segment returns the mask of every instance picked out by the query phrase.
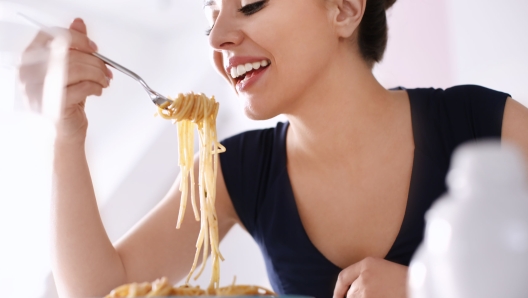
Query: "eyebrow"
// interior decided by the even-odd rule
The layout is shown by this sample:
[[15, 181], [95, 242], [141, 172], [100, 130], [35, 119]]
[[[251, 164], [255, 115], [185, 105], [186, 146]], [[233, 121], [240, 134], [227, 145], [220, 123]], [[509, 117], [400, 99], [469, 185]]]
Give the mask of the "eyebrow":
[[216, 1], [214, 0], [204, 0], [203, 8], [204, 6], [204, 8], [210, 6], [212, 6], [216, 5]]

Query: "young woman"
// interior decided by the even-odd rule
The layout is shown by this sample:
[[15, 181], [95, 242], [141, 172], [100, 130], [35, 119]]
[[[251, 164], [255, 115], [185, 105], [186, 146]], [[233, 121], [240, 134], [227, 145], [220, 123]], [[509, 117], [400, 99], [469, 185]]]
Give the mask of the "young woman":
[[[528, 155], [528, 110], [504, 93], [476, 86], [459, 86], [448, 89], [386, 89], [378, 83], [372, 73], [372, 66], [382, 58], [387, 39], [385, 11], [395, 0], [217, 0], [205, 2], [205, 11], [212, 24], [209, 37], [217, 70], [236, 91], [244, 103], [247, 117], [263, 120], [283, 113], [290, 120], [271, 129], [248, 132], [223, 140], [228, 152], [222, 154], [217, 184], [217, 208], [220, 238], [235, 224], [241, 224], [255, 239], [262, 249], [273, 288], [279, 293], [304, 294], [319, 297], [405, 297], [407, 266], [422, 238], [425, 210], [446, 190], [444, 181], [453, 149], [465, 141], [493, 137], [516, 143]], [[160, 204], [122, 239], [113, 245], [109, 240], [100, 219], [84, 151], [87, 121], [83, 106], [88, 95], [100, 95], [113, 75], [102, 62], [90, 54], [97, 47], [89, 40], [84, 22], [77, 18], [68, 30], [72, 37], [65, 108], [57, 127], [53, 216], [53, 272], [60, 293], [66, 297], [101, 296], [120, 284], [151, 280], [167, 275], [174, 283], [186, 275], [192, 263], [199, 226], [188, 207], [182, 230], [174, 230], [179, 204], [179, 178]], [[40, 33], [30, 47], [44, 46], [49, 38]], [[31, 70], [21, 69], [21, 79], [31, 87]]]

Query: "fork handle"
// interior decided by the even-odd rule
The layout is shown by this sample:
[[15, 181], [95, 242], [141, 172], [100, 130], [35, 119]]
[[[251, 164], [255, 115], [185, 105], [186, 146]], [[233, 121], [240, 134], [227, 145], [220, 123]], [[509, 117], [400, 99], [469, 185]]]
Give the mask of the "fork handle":
[[106, 63], [108, 65], [135, 79], [140, 83], [146, 88], [150, 90], [150, 87], [145, 83], [141, 77], [132, 71], [123, 66], [104, 56], [96, 52], [95, 51], [92, 55], [100, 59]]
[[[98, 53], [94, 52], [92, 55], [100, 59], [110, 66], [135, 79], [150, 93], [154, 92], [144, 81], [140, 76], [125, 67]], [[18, 11], [18, 15], [25, 19], [25, 20], [38, 27], [42, 30], [54, 36], [55, 34], [49, 27], [26, 15]]]

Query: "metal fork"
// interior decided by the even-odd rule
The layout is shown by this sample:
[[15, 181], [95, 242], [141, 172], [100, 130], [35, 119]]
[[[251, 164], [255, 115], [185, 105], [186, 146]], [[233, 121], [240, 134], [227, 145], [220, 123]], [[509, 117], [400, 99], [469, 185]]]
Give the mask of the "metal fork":
[[167, 98], [159, 93], [150, 88], [142, 78], [138, 75], [130, 70], [98, 53], [95, 52], [91, 54], [100, 59], [108, 65], [125, 74], [131, 77], [140, 83], [147, 92], [152, 100], [156, 105], [161, 106], [167, 102], [172, 103], [172, 101]]
[[[130, 70], [98, 53], [94, 52], [92, 55], [102, 60], [106, 64], [127, 75], [131, 77], [140, 83], [147, 92], [151, 98], [152, 102], [158, 106], [161, 106], [167, 103], [171, 104], [173, 102], [167, 98], [159, 93], [155, 91], [147, 85], [145, 81], [138, 75]], [[45, 32], [46, 32], [53, 36], [55, 33], [47, 26], [19, 12], [18, 14], [26, 20], [38, 27]]]

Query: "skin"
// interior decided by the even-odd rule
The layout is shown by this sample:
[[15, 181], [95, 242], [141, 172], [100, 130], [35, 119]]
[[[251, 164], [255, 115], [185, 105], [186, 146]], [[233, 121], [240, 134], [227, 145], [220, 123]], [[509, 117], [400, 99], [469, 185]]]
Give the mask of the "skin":
[[[214, 26], [209, 37], [217, 70], [236, 90], [234, 82], [225, 71], [226, 60], [235, 55], [265, 56], [272, 64], [259, 82], [238, 95], [245, 104], [245, 113], [253, 119], [265, 119], [284, 113], [291, 122], [287, 137], [288, 172], [303, 225], [310, 239], [323, 255], [342, 269], [333, 297], [405, 297], [407, 267], [383, 260], [399, 231], [406, 206], [414, 149], [408, 97], [405, 91], [388, 91], [376, 81], [369, 66], [361, 57], [355, 42], [358, 26], [364, 12], [365, 0], [272, 0], [260, 11], [248, 17], [236, 11], [253, 0], [218, 0], [204, 10]], [[152, 280], [166, 275], [173, 283], [185, 277], [192, 263], [199, 226], [193, 219], [191, 208], [187, 208], [182, 230], [174, 230], [179, 206], [179, 177], [160, 204], [120, 240], [113, 244], [109, 241], [100, 218], [84, 150], [87, 126], [84, 104], [89, 95], [100, 95], [112, 74], [101, 62], [89, 54], [93, 51], [83, 21], [76, 19], [67, 31], [72, 37], [63, 110], [57, 122], [57, 136], [55, 141], [54, 190], [52, 211], [53, 251], [53, 270], [59, 293], [64, 297], [103, 296], [119, 284]], [[528, 109], [508, 98], [504, 112], [503, 138], [520, 146], [528, 160]], [[221, 239], [239, 220], [228, 195], [222, 175], [219, 170], [216, 205]], [[20, 75], [33, 105], [38, 107], [40, 102], [39, 89], [42, 79], [36, 66], [21, 67]], [[50, 39], [42, 32], [31, 44], [30, 49], [45, 49]], [[332, 204], [321, 198], [332, 197]]]
[[[71, 42], [68, 63], [68, 80], [64, 87], [63, 108], [56, 122], [56, 136], [55, 143], [51, 224], [52, 236], [52, 268], [58, 291], [61, 297], [103, 297], [118, 285], [139, 281], [151, 281], [166, 275], [173, 283], [185, 277], [190, 268], [194, 257], [196, 236], [199, 230], [199, 223], [193, 220], [192, 208], [188, 208], [181, 230], [175, 230], [181, 193], [178, 189], [180, 178], [179, 176], [166, 196], [144, 219], [125, 236], [116, 243], [111, 243], [102, 224], [86, 159], [85, 142], [88, 123], [84, 108], [88, 96], [101, 94], [103, 89], [109, 86], [108, 79], [113, 75], [102, 62], [91, 55], [95, 48], [90, 46], [85, 23], [77, 18], [68, 29], [62, 29], [71, 36]], [[37, 75], [45, 72], [37, 65], [22, 63], [20, 78], [26, 89], [31, 106], [37, 109], [41, 106], [43, 77]], [[234, 209], [225, 188], [221, 171], [218, 175], [216, 207], [219, 218], [219, 234], [222, 239], [235, 222]], [[30, 61], [32, 51], [36, 49], [47, 50], [51, 38], [46, 34], [41, 32], [31, 44], [23, 57], [23, 61]], [[195, 172], [198, 173], [197, 162]]]

